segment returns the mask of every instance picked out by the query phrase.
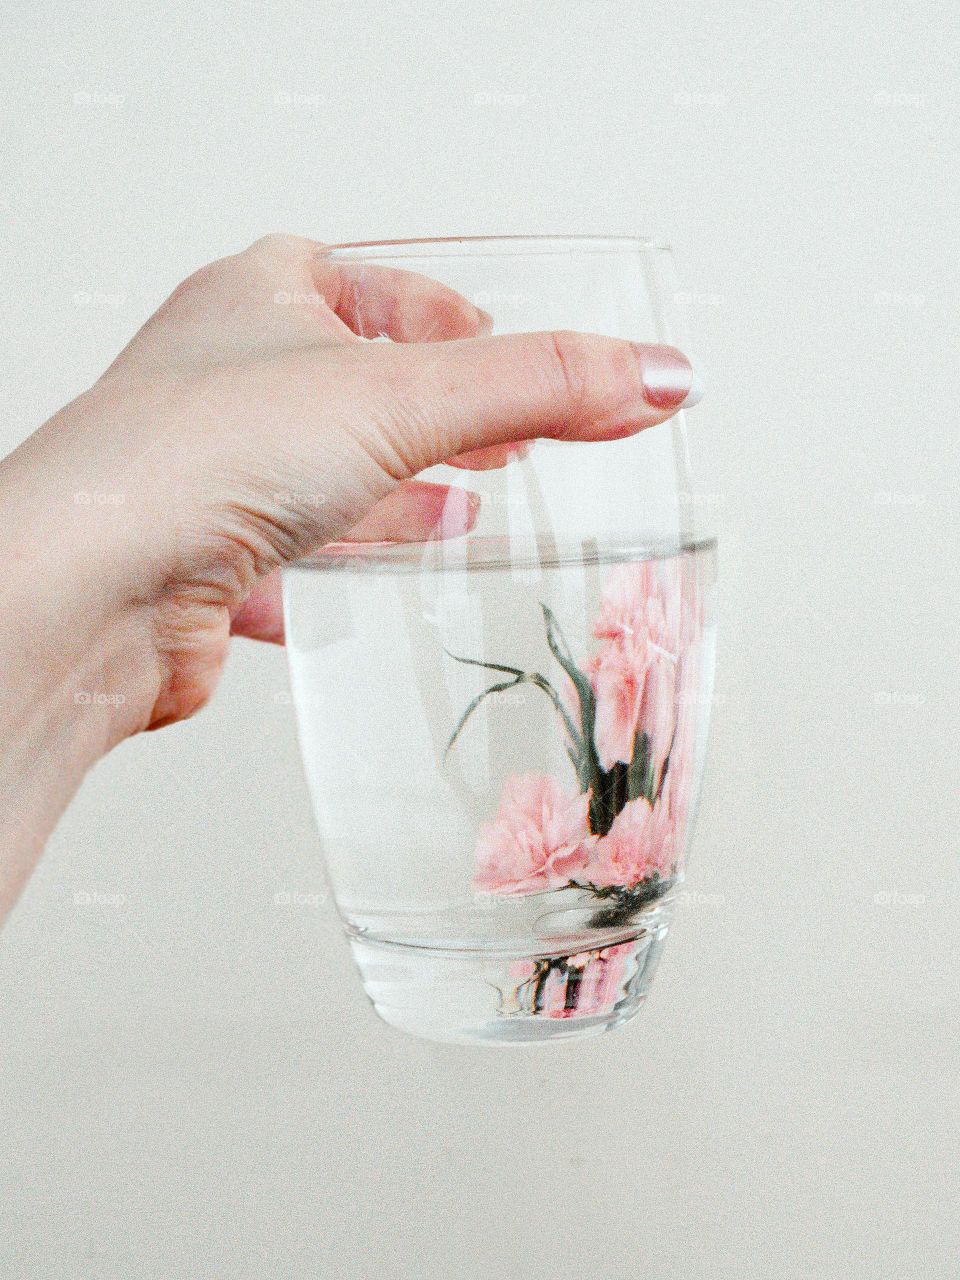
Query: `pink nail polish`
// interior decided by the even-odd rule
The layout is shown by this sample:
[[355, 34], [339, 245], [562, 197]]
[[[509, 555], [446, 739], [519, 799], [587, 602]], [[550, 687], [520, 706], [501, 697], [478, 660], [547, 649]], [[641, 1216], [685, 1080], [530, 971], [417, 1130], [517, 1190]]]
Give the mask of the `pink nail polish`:
[[702, 395], [702, 385], [698, 372], [686, 357], [674, 348], [659, 346], [643, 346], [638, 348], [641, 353], [641, 363], [644, 397], [649, 405], [661, 410], [674, 410], [690, 407], [698, 402]]

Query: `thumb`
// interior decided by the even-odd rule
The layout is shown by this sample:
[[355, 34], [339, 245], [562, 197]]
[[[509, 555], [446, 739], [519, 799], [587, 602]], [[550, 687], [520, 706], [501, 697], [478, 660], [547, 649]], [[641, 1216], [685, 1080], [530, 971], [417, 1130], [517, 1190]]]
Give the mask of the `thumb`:
[[682, 407], [690, 407], [700, 399], [699, 381], [689, 360], [678, 349], [566, 331], [507, 335], [436, 343], [371, 345], [366, 352], [384, 366], [382, 372], [392, 391], [386, 431], [395, 437], [390, 441], [414, 472], [464, 452], [540, 437], [574, 441], [617, 440], [668, 419]]

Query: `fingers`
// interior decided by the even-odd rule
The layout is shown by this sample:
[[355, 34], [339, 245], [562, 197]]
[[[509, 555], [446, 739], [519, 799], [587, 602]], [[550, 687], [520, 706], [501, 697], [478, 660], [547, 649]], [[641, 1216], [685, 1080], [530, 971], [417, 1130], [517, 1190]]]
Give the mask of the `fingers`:
[[396, 342], [430, 342], [477, 336], [489, 332], [492, 326], [491, 317], [452, 289], [434, 280], [413, 272], [372, 264], [335, 262], [322, 253], [315, 256], [313, 268], [318, 286], [328, 305], [353, 333], [368, 339], [387, 337]]
[[[368, 339], [387, 337], [396, 342], [429, 342], [476, 336], [491, 331], [492, 318], [448, 286], [418, 273], [362, 262], [352, 263], [331, 258], [329, 247], [315, 241], [288, 235], [269, 235], [254, 243], [236, 260], [264, 266], [279, 297], [303, 308], [320, 299], [345, 327], [344, 332]], [[315, 308], [317, 320], [324, 321], [324, 308]]]
[[[324, 244], [301, 237], [275, 234], [263, 237], [241, 253], [208, 265], [184, 282], [138, 336], [138, 349], [165, 365], [207, 361], [213, 354], [223, 361], [299, 348], [311, 342], [354, 343], [356, 339], [385, 337], [400, 343], [447, 341], [489, 334], [493, 318], [446, 285], [417, 273], [374, 264], [335, 261]], [[477, 471], [501, 466], [513, 456], [509, 451], [477, 452], [453, 464]], [[194, 343], [182, 342], [183, 327], [188, 328]]]
[[531, 445], [527, 442], [511, 442], [461, 453], [447, 460], [447, 464], [459, 469], [478, 471], [500, 469], [513, 461], [517, 461], [527, 456]]
[[691, 363], [677, 349], [571, 332], [508, 335], [443, 343], [368, 348], [369, 372], [383, 379], [391, 392], [388, 420], [384, 425], [392, 447], [411, 474], [456, 455], [539, 437], [576, 441], [619, 439], [661, 422], [699, 399], [699, 389]]
[[206, 265], [183, 282], [137, 336], [137, 350], [163, 364], [203, 363], [213, 357], [226, 360], [297, 349], [311, 342], [355, 342], [358, 337], [373, 338], [385, 336], [399, 342], [445, 340], [475, 336], [490, 330], [491, 318], [448, 287], [418, 274], [375, 265], [342, 263], [332, 260], [324, 245], [301, 237], [269, 234], [239, 253]]
[[[315, 269], [322, 284], [324, 297], [333, 312], [353, 333], [366, 338], [386, 337], [396, 342], [419, 342], [442, 341], [488, 335], [493, 327], [493, 318], [453, 290], [426, 276], [373, 264], [341, 264], [321, 256]], [[516, 456], [522, 456], [522, 445], [517, 445], [512, 449], [498, 447], [473, 451], [468, 457], [450, 459], [452, 465], [471, 470], [488, 470], [502, 467]]]
[[353, 542], [397, 541], [410, 542], [424, 541], [430, 538], [454, 538], [470, 532], [476, 524], [480, 507], [480, 495], [458, 487], [434, 484], [421, 481], [409, 481], [400, 485], [383, 499], [349, 531], [346, 540]]
[[[367, 542], [415, 542], [462, 536], [471, 531], [476, 524], [480, 507], [479, 495], [457, 487], [433, 484], [421, 481], [410, 481], [401, 484], [361, 519], [348, 533], [346, 541], [354, 543]], [[262, 579], [231, 618], [231, 634], [282, 645], [284, 638], [281, 574], [275, 571]]]

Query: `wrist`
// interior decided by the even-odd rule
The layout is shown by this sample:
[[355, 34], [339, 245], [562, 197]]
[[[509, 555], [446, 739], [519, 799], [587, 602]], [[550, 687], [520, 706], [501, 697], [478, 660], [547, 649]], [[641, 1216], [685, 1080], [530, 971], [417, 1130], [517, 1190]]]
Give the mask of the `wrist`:
[[2, 624], [0, 638], [0, 921], [13, 904], [55, 823], [91, 766], [117, 743], [147, 725], [160, 682], [159, 665], [151, 643], [150, 611], [126, 590], [114, 555], [115, 545], [109, 514], [104, 519], [89, 497], [93, 492], [58, 455], [43, 457], [43, 440], [35, 436], [0, 465], [0, 547]]
[[[159, 684], [158, 662], [151, 643], [150, 611], [146, 602], [137, 600], [133, 574], [123, 570], [129, 530], [124, 530], [123, 497], [96, 480], [92, 468], [82, 469], [58, 452], [47, 450], [42, 430], [0, 464], [0, 507], [4, 515], [0, 537], [0, 595], [5, 623], [0, 631], [0, 659], [4, 675], [4, 708], [0, 723], [0, 770], [9, 774], [19, 757], [67, 751], [83, 770], [125, 737], [147, 725]], [[58, 421], [56, 436], [69, 437], [74, 423]]]

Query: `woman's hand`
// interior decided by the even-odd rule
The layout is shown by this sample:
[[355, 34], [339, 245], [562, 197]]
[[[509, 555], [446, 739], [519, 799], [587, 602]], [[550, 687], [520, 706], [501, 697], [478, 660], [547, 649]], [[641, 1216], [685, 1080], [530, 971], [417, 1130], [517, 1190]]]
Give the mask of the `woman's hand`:
[[411, 273], [333, 262], [316, 242], [271, 235], [237, 255], [207, 266], [181, 284], [92, 388], [55, 416], [0, 465], [5, 567], [7, 695], [0, 741], [0, 822], [20, 851], [15, 868], [0, 855], [0, 909], [11, 900], [36, 849], [90, 763], [127, 735], [187, 717], [208, 701], [220, 672], [231, 632], [269, 639], [282, 636], [274, 572], [282, 565], [330, 540], [447, 537], [468, 531], [476, 516], [475, 500], [463, 490], [414, 481], [415, 474], [444, 459], [472, 469], [503, 464], [526, 439], [616, 439], [667, 419], [688, 399], [694, 372], [679, 351], [572, 333], [489, 336], [490, 318], [444, 286]]

